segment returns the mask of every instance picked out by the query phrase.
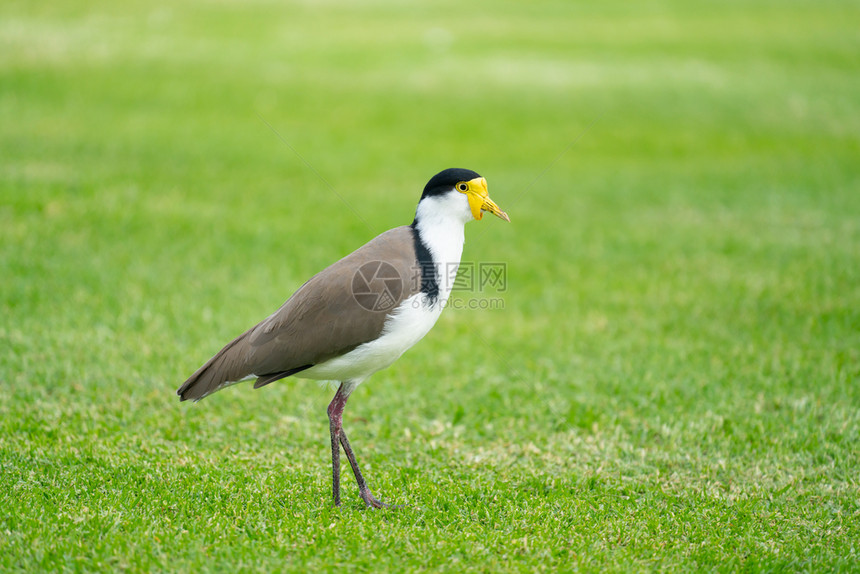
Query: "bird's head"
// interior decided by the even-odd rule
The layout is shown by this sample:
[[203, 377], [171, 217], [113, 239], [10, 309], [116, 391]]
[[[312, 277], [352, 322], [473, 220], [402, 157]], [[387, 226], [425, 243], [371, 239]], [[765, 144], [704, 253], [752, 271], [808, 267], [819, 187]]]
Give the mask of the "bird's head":
[[508, 215], [489, 197], [486, 180], [477, 173], [466, 169], [451, 168], [436, 174], [425, 186], [419, 205], [419, 209], [416, 218], [423, 212], [427, 215], [446, 216], [461, 218], [464, 223], [473, 219], [480, 220], [483, 216], [484, 211], [490, 212], [504, 220], [510, 222]]

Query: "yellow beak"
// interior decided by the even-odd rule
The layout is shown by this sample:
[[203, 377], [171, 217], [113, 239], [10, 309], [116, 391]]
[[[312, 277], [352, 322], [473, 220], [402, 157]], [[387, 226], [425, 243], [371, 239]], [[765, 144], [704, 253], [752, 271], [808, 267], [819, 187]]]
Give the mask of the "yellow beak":
[[477, 220], [482, 219], [483, 211], [487, 211], [510, 223], [510, 217], [489, 197], [486, 179], [482, 177], [478, 177], [467, 182], [468, 190], [461, 192], [466, 194], [473, 217]]

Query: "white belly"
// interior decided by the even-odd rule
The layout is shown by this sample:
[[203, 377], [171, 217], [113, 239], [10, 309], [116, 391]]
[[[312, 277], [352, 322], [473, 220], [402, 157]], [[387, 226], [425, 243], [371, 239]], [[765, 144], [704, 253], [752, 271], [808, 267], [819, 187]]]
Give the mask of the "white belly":
[[346, 354], [314, 366], [295, 375], [297, 377], [319, 380], [350, 381], [358, 384], [374, 373], [389, 366], [427, 334], [437, 321], [445, 304], [440, 300], [430, 307], [425, 293], [419, 293], [403, 301], [386, 322], [382, 334], [378, 339], [363, 344]]

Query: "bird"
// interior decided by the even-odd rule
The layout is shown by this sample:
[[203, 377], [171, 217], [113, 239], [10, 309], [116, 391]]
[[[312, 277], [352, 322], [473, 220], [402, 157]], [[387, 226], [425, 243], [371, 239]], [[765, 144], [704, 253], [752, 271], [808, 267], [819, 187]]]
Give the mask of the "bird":
[[465, 224], [489, 212], [510, 223], [510, 217], [489, 197], [486, 179], [473, 170], [450, 167], [433, 176], [423, 189], [411, 225], [400, 226], [385, 232], [310, 278], [274, 313], [227, 344], [197, 370], [176, 390], [181, 401], [202, 399], [230, 385], [255, 378], [254, 389], [291, 376], [335, 383], [337, 389], [327, 409], [330, 431], [332, 459], [332, 491], [334, 506], [340, 506], [340, 452], [341, 446], [357, 481], [359, 495], [366, 507], [377, 508], [388, 506], [373, 495], [362, 473], [343, 426], [344, 407], [353, 391], [372, 374], [389, 366], [427, 334], [438, 319], [450, 295], [463, 250]]

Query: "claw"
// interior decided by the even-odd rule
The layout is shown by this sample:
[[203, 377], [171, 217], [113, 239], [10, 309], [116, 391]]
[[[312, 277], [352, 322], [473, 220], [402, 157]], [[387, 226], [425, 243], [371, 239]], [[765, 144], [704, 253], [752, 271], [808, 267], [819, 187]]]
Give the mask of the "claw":
[[382, 502], [373, 496], [369, 489], [362, 489], [359, 494], [365, 504], [369, 508], [382, 508], [390, 506]]

